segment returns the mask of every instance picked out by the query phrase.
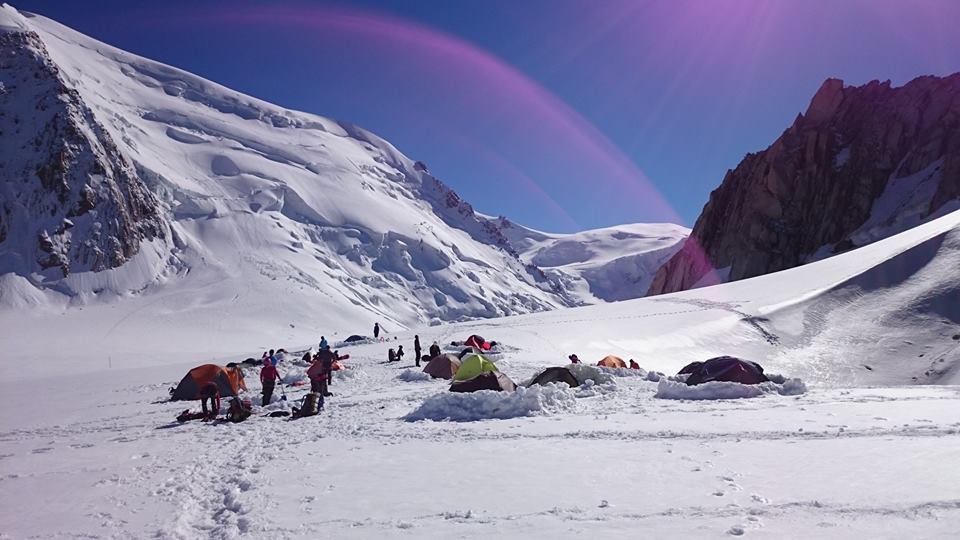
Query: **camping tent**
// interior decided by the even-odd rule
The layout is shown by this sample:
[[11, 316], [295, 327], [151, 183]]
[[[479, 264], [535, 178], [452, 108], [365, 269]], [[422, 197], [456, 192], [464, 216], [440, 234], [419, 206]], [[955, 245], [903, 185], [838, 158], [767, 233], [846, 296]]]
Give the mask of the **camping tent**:
[[465, 380], [473, 378], [482, 373], [489, 372], [495, 372], [499, 371], [495, 364], [491, 361], [483, 356], [478, 354], [470, 354], [462, 359], [461, 364], [454, 377], [455, 380]]
[[242, 372], [238, 367], [228, 368], [213, 364], [206, 364], [194, 368], [188, 372], [178, 385], [171, 395], [171, 400], [200, 400], [200, 391], [208, 382], [215, 382], [221, 396], [237, 396], [240, 389], [246, 390]]
[[483, 350], [489, 350], [491, 346], [484, 338], [478, 335], [472, 335], [465, 341], [464, 345], [475, 348]]
[[482, 351], [479, 349], [472, 347], [467, 347], [462, 350], [457, 356], [462, 360], [466, 356], [470, 354], [474, 354], [481, 355]]
[[502, 373], [495, 371], [492, 372], [488, 371], [466, 380], [457, 380], [452, 383], [450, 389], [451, 392], [474, 392], [480, 390], [511, 391], [517, 390], [515, 383]]
[[744, 384], [757, 384], [770, 380], [763, 374], [763, 368], [757, 363], [729, 356], [722, 356], [707, 360], [695, 371], [690, 375], [686, 382], [687, 385], [695, 385], [707, 382], [718, 381], [738, 382]]
[[620, 358], [616, 356], [612, 355], [608, 355], [598, 362], [597, 366], [602, 366], [612, 368], [626, 368], [627, 364]]
[[431, 359], [422, 370], [434, 378], [452, 379], [454, 375], [458, 370], [461, 365], [461, 361], [456, 355], [450, 354], [441, 354]]
[[678, 375], [687, 374], [691, 374], [698, 370], [704, 363], [699, 361], [695, 361], [688, 364], [681, 369], [678, 373]]
[[555, 367], [548, 368], [538, 375], [530, 382], [528, 386], [532, 386], [536, 384], [541, 385], [549, 383], [562, 382], [566, 383], [571, 387], [578, 387], [579, 383], [574, 375], [565, 367]]

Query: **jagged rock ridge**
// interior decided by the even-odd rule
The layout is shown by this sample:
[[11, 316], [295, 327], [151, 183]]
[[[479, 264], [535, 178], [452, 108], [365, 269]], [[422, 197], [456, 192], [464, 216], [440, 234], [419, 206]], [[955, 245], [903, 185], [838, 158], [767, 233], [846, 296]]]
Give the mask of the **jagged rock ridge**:
[[824, 256], [858, 247], [896, 233], [956, 207], [960, 191], [960, 73], [945, 77], [922, 76], [899, 88], [878, 80], [859, 87], [844, 86], [842, 81], [829, 78], [821, 87], [804, 113], [765, 151], [747, 155], [735, 169], [727, 172], [720, 187], [713, 191], [684, 247], [658, 271], [647, 294], [662, 294], [727, 280], [736, 280], [794, 267]]

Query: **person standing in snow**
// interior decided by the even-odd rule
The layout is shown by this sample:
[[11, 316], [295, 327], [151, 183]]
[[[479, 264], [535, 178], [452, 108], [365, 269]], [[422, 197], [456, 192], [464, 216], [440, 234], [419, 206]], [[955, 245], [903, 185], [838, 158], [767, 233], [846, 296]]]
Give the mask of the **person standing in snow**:
[[416, 366], [419, 367], [421, 360], [421, 354], [422, 350], [418, 335], [415, 335], [414, 344], [415, 358]]
[[638, 364], [634, 359], [630, 359], [629, 361], [629, 365], [630, 369], [638, 370], [641, 368]]
[[398, 346], [395, 357], [396, 357], [396, 361], [401, 361], [404, 354], [402, 345], [398, 345]]
[[577, 364], [582, 363], [576, 354], [570, 354], [568, 358], [572, 364]]
[[263, 366], [260, 373], [260, 378], [262, 386], [263, 399], [262, 400], [262, 405], [265, 406], [269, 404], [277, 381], [280, 377], [277, 368], [268, 359], [263, 362]]
[[329, 373], [332, 369], [332, 364], [335, 359], [335, 355], [328, 347], [319, 351], [314, 358], [319, 364], [314, 376], [311, 377], [311, 381], [318, 380], [318, 385], [312, 385], [312, 391], [319, 393], [325, 397], [333, 396], [328, 390]]
[[275, 351], [274, 349], [270, 349], [268, 359], [269, 357], [270, 363], [274, 366], [276, 366], [278, 362]]
[[373, 330], [374, 338], [378, 340], [380, 332], [380, 327], [378, 322], [375, 322], [374, 328]]
[[[220, 397], [219, 390], [215, 382], [211, 381], [202, 386], [200, 393], [203, 416], [204, 421], [213, 420], [218, 416], [220, 408]], [[207, 403], [208, 399], [210, 402], [210, 407], [208, 411]]]
[[431, 358], [431, 359], [436, 357], [440, 355], [441, 351], [440, 347], [436, 341], [435, 340], [431, 346], [430, 346], [429, 350], [429, 354]]
[[319, 345], [319, 349], [322, 350], [328, 348], [329, 348], [329, 344], [324, 336], [322, 336]]

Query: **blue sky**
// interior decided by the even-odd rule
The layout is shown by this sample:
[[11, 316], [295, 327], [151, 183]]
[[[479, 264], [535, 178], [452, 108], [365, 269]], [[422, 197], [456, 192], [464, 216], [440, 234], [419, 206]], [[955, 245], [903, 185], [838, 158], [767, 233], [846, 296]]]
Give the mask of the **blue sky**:
[[710, 192], [746, 153], [764, 149], [791, 123], [826, 77], [839, 77], [851, 85], [887, 79], [898, 85], [924, 74], [946, 75], [960, 70], [960, 1], [812, 0], [801, 2], [762, 0], [608, 0], [599, 2], [554, 0], [286, 2], [183, 2], [175, 0], [161, 3], [24, 1], [12, 3], [19, 9], [40, 13], [113, 45], [190, 71], [276, 104], [353, 122], [383, 136], [412, 158], [421, 160], [479, 210], [549, 231], [562, 232], [640, 221], [679, 221], [691, 227]]

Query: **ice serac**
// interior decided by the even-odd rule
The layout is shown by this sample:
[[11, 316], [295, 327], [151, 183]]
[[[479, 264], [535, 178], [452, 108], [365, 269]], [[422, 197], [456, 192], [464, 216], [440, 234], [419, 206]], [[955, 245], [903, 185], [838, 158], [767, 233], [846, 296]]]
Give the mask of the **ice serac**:
[[816, 93], [807, 109], [767, 150], [747, 155], [735, 169], [727, 172], [721, 185], [713, 191], [683, 248], [659, 269], [647, 294], [669, 293], [726, 280], [736, 280], [781, 270], [861, 246], [902, 231], [958, 207], [960, 196], [960, 73], [945, 77], [924, 76], [895, 89], [889, 82], [874, 81], [859, 87], [846, 86], [838, 79], [827, 79]]
[[0, 273], [15, 272], [54, 280], [65, 277], [72, 272], [101, 271], [121, 266], [138, 253], [142, 242], [156, 239], [161, 241], [169, 236], [169, 225], [162, 216], [159, 202], [144, 184], [133, 165], [119, 150], [116, 144], [49, 57], [42, 41], [37, 34], [14, 24], [17, 20], [8, 16], [0, 31], [0, 206]]

